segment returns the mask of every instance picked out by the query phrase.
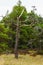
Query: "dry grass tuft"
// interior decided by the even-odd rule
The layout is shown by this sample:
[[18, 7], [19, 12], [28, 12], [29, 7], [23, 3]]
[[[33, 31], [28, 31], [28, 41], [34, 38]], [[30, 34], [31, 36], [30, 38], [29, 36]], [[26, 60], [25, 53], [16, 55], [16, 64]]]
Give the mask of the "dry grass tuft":
[[14, 54], [10, 54], [8, 55], [4, 54], [0, 56], [0, 65], [43, 65], [43, 56], [38, 55], [34, 57], [27, 54], [28, 55], [19, 55], [19, 59], [15, 59], [14, 56]]

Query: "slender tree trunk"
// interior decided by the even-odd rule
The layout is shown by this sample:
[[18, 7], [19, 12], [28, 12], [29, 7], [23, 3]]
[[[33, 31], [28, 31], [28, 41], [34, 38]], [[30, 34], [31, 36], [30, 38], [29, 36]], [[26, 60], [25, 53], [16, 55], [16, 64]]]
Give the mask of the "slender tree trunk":
[[19, 37], [19, 22], [20, 24], [19, 20], [22, 15], [24, 11], [24, 9], [23, 9], [20, 15], [19, 16], [18, 18], [17, 16], [17, 23], [16, 34], [16, 38], [15, 49], [15, 58], [18, 58], [18, 49]]
[[14, 48], [15, 52], [15, 58], [18, 58], [18, 49], [19, 37], [19, 18], [17, 18], [17, 22], [16, 33], [16, 38], [15, 49]]

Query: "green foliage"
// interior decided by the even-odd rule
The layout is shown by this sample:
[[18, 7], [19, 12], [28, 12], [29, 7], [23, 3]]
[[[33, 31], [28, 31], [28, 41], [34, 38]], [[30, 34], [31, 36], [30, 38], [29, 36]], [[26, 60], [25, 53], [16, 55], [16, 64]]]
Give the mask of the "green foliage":
[[[12, 12], [6, 16], [1, 20], [1, 22], [0, 22], [0, 52], [2, 52], [2, 51], [10, 48], [11, 49], [14, 48], [14, 45], [15, 45], [15, 38], [16, 38], [16, 27], [18, 26], [16, 25], [18, 21], [17, 21], [17, 17], [19, 17], [19, 16], [24, 8], [24, 11], [20, 19], [18, 20], [21, 21], [19, 22], [19, 28], [20, 29], [19, 32], [20, 32], [20, 37], [19, 37], [19, 45], [18, 45], [18, 48], [20, 48], [20, 49], [27, 49], [27, 48], [30, 48], [32, 46], [32, 48], [38, 50], [40, 49], [40, 44], [41, 44], [41, 49], [43, 49], [43, 41], [42, 40], [43, 40], [43, 18], [41, 16], [39, 16], [34, 11], [31, 11], [31, 12], [27, 13], [27, 11], [25, 7], [20, 5], [17, 5], [13, 7], [13, 9]], [[28, 19], [26, 20], [27, 17], [28, 16]], [[40, 42], [41, 39], [41, 42]], [[24, 25], [22, 26], [22, 25]], [[26, 20], [26, 21], [25, 20]], [[25, 22], [24, 22], [25, 21]], [[27, 26], [26, 26], [27, 25]]]
[[25, 20], [27, 15], [27, 12], [25, 7], [21, 6], [14, 6], [13, 9], [13, 11], [9, 14], [11, 19], [12, 18], [15, 20], [17, 20], [17, 18], [21, 13], [24, 8], [24, 12], [20, 19], [21, 20]]

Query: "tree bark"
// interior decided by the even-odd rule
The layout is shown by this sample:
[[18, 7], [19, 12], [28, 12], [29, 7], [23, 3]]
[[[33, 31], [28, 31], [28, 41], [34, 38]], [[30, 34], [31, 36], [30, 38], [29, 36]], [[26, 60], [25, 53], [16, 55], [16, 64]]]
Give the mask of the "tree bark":
[[15, 58], [18, 58], [18, 49], [19, 37], [19, 18], [17, 18], [17, 22], [16, 33], [16, 38], [15, 49], [14, 48], [15, 52]]

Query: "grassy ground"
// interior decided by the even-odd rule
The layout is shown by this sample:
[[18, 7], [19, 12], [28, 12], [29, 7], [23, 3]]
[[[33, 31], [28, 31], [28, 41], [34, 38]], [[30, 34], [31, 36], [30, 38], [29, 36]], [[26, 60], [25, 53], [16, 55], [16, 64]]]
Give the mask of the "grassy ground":
[[0, 55], [0, 65], [43, 65], [43, 56], [38, 55], [34, 57], [27, 54], [28, 55], [19, 55], [19, 59], [15, 59], [13, 54], [8, 54], [10, 55], [2, 54], [4, 55]]

